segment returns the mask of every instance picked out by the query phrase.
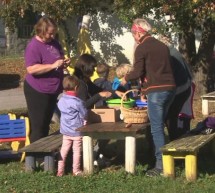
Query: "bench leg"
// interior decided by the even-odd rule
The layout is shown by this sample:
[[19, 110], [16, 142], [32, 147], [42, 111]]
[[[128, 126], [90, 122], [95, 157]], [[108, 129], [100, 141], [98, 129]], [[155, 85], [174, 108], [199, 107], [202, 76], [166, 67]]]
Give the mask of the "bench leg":
[[28, 155], [27, 153], [25, 160], [25, 171], [28, 172], [33, 172], [35, 170], [36, 166], [35, 157], [31, 155]]
[[24, 146], [24, 142], [22, 141], [14, 141], [11, 143], [11, 147], [13, 151], [17, 151], [21, 148], [19, 147], [22, 147]]
[[202, 99], [202, 113], [204, 116], [208, 116], [209, 114], [208, 104], [208, 100], [206, 99]]
[[195, 181], [197, 178], [197, 156], [195, 152], [194, 154], [192, 154], [186, 155], [185, 160], [185, 171], [186, 179], [189, 181]]
[[164, 176], [167, 177], [175, 178], [175, 171], [174, 160], [173, 156], [169, 155], [162, 154], [164, 155], [162, 156], [163, 162], [163, 168]]
[[88, 136], [84, 136], [83, 139], [83, 161], [84, 173], [88, 174], [92, 174], [93, 172], [93, 142], [92, 138]]
[[55, 164], [54, 155], [52, 154], [50, 155], [48, 155], [44, 157], [44, 171], [46, 171], [54, 173], [55, 168]]
[[136, 139], [135, 137], [127, 136], [125, 140], [125, 170], [130, 173], [135, 173], [135, 169], [136, 155]]

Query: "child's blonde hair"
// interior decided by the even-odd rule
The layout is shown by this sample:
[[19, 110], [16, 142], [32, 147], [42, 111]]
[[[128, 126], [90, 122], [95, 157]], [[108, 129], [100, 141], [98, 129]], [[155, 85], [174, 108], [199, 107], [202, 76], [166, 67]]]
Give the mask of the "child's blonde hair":
[[120, 80], [122, 78], [133, 69], [132, 65], [128, 64], [123, 64], [119, 65], [116, 69], [116, 75]]

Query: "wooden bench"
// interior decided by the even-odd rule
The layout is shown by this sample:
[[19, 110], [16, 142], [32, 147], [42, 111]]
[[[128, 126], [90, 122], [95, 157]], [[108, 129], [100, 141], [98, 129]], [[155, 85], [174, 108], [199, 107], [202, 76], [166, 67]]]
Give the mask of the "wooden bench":
[[168, 144], [167, 144], [161, 148], [161, 150], [163, 154], [163, 166], [164, 176], [175, 178], [175, 172], [174, 159], [185, 159], [185, 171], [186, 179], [189, 181], [195, 181], [197, 178], [197, 156], [199, 149], [208, 143], [212, 141], [215, 137], [215, 133], [207, 135], [201, 135], [187, 136], [173, 141]]
[[56, 132], [46, 137], [42, 138], [23, 148], [18, 151], [20, 152], [24, 152], [26, 153], [25, 164], [25, 171], [27, 172], [31, 172], [35, 170], [36, 168], [36, 158], [41, 158], [41, 156], [44, 160], [44, 171], [54, 172], [55, 170], [55, 153], [58, 152], [62, 144], [62, 134], [59, 133], [59, 131]]
[[202, 96], [201, 95], [202, 101], [202, 113], [204, 116], [208, 116], [209, 114], [209, 102], [215, 102], [215, 91], [213, 92], [211, 92]]
[[[11, 142], [12, 142], [11, 146], [14, 152], [19, 150], [21, 142], [25, 142], [24, 143], [25, 146], [29, 144], [30, 144], [29, 135], [30, 131], [29, 120], [27, 117], [22, 117], [19, 119], [14, 119], [16, 118], [15, 115], [1, 115], [0, 122], [0, 143]], [[21, 160], [22, 162], [24, 159], [25, 153], [24, 155], [23, 153]]]
[[87, 174], [92, 174], [93, 172], [93, 139], [125, 139], [125, 170], [130, 173], [134, 173], [135, 171], [136, 153], [136, 135], [141, 131], [149, 127], [149, 123], [143, 124], [132, 124], [130, 127], [126, 128], [125, 123], [121, 122], [115, 122], [113, 123], [96, 123], [87, 125], [80, 128], [78, 130], [82, 132], [83, 136], [83, 162], [84, 172]]

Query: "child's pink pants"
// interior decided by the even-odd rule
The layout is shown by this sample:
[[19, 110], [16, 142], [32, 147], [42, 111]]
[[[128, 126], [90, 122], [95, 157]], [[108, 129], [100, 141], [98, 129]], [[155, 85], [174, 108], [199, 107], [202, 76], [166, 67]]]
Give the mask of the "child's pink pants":
[[64, 173], [65, 167], [66, 158], [71, 147], [72, 145], [73, 151], [73, 173], [80, 171], [80, 163], [81, 155], [82, 137], [80, 136], [74, 137], [63, 135], [63, 140], [61, 149], [60, 153], [60, 157], [58, 163], [58, 172]]

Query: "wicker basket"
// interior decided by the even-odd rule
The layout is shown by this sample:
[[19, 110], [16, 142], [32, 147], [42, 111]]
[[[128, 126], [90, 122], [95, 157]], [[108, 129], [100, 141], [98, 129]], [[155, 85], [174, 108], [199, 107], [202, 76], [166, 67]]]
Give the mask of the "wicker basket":
[[129, 91], [125, 92], [121, 100], [121, 105], [120, 107], [123, 118], [123, 121], [126, 123], [147, 123], [149, 121], [147, 111], [147, 109], [136, 110], [134, 109], [130, 109], [123, 107], [123, 101], [127, 93], [135, 91], [139, 91], [137, 89], [133, 89], [131, 90], [127, 90]]

